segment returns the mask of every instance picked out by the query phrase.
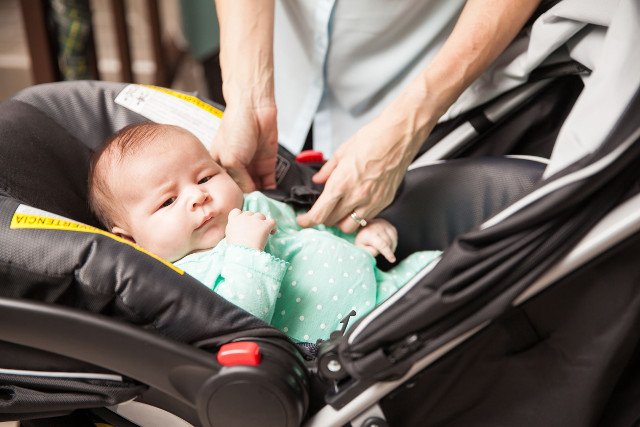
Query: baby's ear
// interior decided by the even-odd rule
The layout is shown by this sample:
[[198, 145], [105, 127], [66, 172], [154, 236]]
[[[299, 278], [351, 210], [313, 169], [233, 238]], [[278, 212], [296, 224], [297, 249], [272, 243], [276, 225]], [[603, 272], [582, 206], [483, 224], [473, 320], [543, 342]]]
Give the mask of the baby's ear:
[[125, 230], [119, 227], [115, 226], [114, 226], [111, 231], [111, 232], [119, 237], [120, 237], [133, 243], [136, 243], [132, 236]]

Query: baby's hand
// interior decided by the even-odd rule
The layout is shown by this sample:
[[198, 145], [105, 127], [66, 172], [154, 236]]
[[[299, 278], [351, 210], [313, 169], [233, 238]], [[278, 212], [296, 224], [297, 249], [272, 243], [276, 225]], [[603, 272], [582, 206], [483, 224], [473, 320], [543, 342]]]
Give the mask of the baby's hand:
[[235, 208], [229, 214], [226, 229], [226, 235], [227, 243], [259, 250], [263, 250], [269, 235], [274, 232], [276, 223], [273, 219], [267, 218], [261, 213], [256, 213]]
[[359, 230], [356, 236], [355, 242], [356, 246], [363, 248], [374, 256], [381, 254], [390, 262], [395, 262], [396, 260], [394, 253], [396, 249], [398, 241], [397, 229], [390, 223], [383, 219], [377, 218], [369, 221], [367, 225]]

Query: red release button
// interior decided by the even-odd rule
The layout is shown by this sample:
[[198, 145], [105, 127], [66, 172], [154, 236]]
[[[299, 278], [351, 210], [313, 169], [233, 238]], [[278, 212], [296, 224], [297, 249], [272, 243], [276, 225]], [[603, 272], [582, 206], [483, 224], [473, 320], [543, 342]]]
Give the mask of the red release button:
[[261, 358], [260, 350], [258, 344], [254, 342], [235, 342], [222, 345], [217, 355], [217, 360], [221, 365], [225, 366], [246, 365], [255, 366], [260, 364]]
[[296, 161], [299, 163], [320, 163], [324, 162], [324, 157], [322, 151], [306, 150], [296, 156]]

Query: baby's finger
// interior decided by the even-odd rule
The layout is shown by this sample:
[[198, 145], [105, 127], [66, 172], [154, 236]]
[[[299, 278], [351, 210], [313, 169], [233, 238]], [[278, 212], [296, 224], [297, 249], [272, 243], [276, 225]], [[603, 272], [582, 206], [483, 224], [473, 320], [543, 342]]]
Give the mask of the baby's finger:
[[389, 262], [394, 263], [395, 263], [396, 259], [396, 258], [393, 251], [390, 246], [387, 245], [379, 248], [380, 252]]
[[242, 212], [240, 209], [236, 208], [235, 208], [231, 210], [228, 215], [228, 218], [231, 218], [239, 216]]
[[276, 222], [274, 219], [270, 218], [265, 218], [265, 220], [267, 223], [270, 230], [270, 234], [275, 234], [276, 230]]
[[263, 214], [259, 212], [258, 212], [256, 214], [255, 212], [255, 216], [259, 219], [262, 220], [266, 220], [266, 216]]
[[389, 245], [393, 253], [397, 249], [398, 239], [397, 230], [393, 227], [384, 227], [384, 235], [385, 233], [387, 240], [388, 238]]
[[393, 255], [393, 251], [391, 247], [392, 242], [388, 241], [386, 234], [383, 234], [378, 231], [377, 232], [369, 234], [365, 237], [368, 237], [362, 242], [366, 245], [370, 245], [376, 248], [378, 252], [382, 254], [389, 262], [395, 262], [395, 256]]
[[[375, 234], [375, 238], [374, 239], [376, 246], [380, 252], [388, 261], [393, 263], [396, 259], [394, 255], [393, 240], [386, 232], [385, 230]], [[384, 226], [383, 229], [387, 229]]]
[[363, 248], [364, 249], [368, 252], [374, 257], [376, 257], [379, 253], [377, 249], [373, 246], [369, 245], [364, 245]]

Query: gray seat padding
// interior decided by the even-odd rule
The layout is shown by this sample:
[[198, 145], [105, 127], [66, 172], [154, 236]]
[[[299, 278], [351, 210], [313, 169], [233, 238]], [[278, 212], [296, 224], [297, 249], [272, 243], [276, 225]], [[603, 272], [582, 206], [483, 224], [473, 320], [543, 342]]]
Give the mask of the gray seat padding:
[[0, 176], [0, 191], [30, 205], [34, 206], [93, 225], [98, 225], [86, 205], [86, 182], [91, 151], [64, 128], [39, 110], [32, 106], [16, 100], [0, 103], [0, 165], [2, 169]]

